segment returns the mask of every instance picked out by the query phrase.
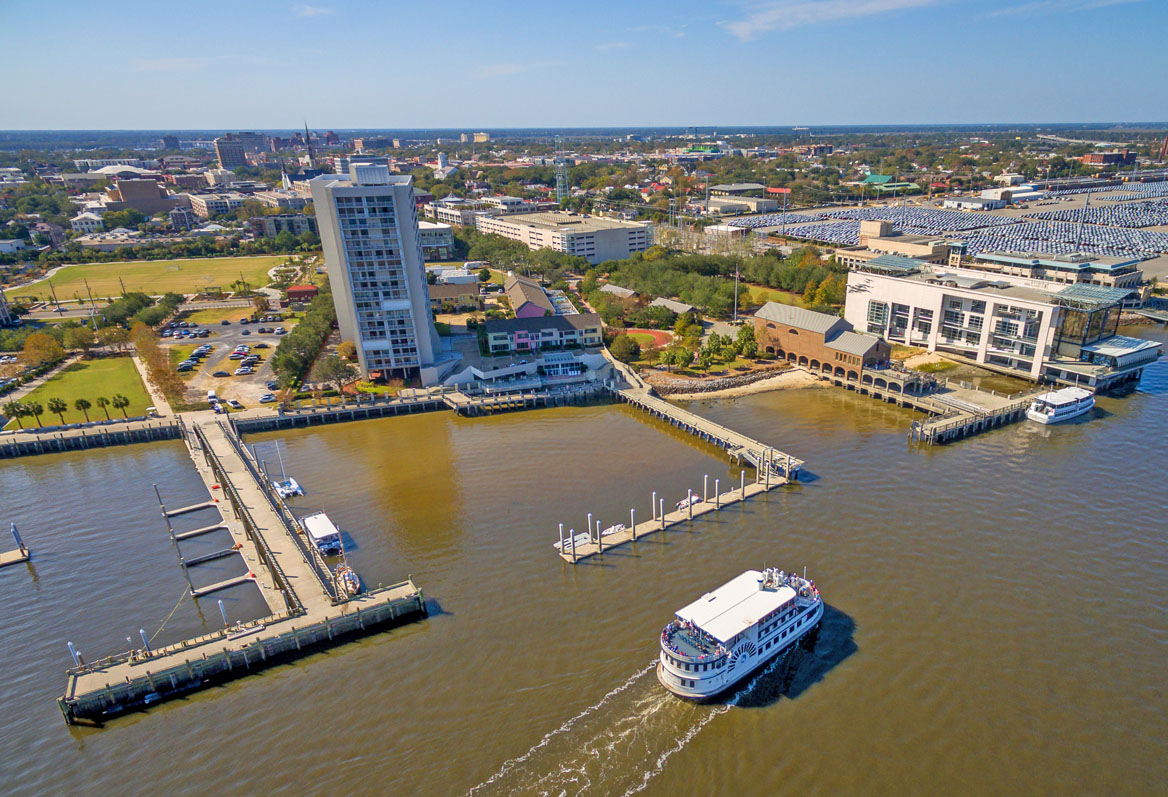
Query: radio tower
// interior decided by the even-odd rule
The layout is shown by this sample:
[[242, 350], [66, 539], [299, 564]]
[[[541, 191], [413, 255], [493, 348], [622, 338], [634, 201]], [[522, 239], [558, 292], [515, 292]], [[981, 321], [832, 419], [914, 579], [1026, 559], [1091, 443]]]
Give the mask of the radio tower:
[[567, 166], [563, 150], [563, 141], [561, 136], [555, 136], [555, 149], [554, 160], [555, 170], [557, 203], [561, 205], [561, 210], [568, 193], [568, 183]]

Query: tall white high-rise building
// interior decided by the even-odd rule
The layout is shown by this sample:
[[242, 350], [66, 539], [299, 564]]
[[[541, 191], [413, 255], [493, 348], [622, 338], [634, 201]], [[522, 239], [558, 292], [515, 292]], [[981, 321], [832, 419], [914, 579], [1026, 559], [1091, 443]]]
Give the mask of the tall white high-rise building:
[[411, 177], [391, 175], [386, 165], [352, 164], [349, 175], [324, 175], [311, 180], [312, 195], [342, 338], [354, 342], [364, 377], [379, 376], [383, 379], [420, 377], [425, 385], [435, 383], [443, 374], [445, 364], [454, 365], [450, 354], [444, 356], [431, 313]]

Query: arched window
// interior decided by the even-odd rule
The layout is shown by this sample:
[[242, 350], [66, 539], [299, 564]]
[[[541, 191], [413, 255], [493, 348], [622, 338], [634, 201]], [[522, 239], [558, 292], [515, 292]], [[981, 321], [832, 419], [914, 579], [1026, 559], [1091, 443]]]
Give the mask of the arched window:
[[787, 331], [792, 335], [796, 335], [796, 337], [799, 333], [798, 330], [794, 329], [795, 328], [791, 328]]

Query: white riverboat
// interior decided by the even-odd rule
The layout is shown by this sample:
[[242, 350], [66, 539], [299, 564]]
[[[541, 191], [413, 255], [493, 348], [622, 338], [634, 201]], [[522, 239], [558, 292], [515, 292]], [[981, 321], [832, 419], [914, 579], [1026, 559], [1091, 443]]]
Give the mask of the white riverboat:
[[711, 698], [727, 690], [792, 646], [818, 626], [823, 614], [823, 602], [813, 582], [796, 574], [771, 568], [761, 571], [749, 570], [676, 612], [675, 620], [665, 627], [660, 636], [661, 651], [657, 667], [658, 679], [667, 690], [680, 697], [698, 700]]
[[324, 512], [318, 512], [301, 518], [301, 524], [304, 528], [312, 545], [324, 556], [342, 555], [343, 549], [340, 531]]
[[1095, 405], [1095, 399], [1092, 393], [1084, 389], [1076, 387], [1067, 387], [1036, 396], [1026, 414], [1029, 419], [1042, 424], [1052, 424], [1078, 417], [1090, 411]]

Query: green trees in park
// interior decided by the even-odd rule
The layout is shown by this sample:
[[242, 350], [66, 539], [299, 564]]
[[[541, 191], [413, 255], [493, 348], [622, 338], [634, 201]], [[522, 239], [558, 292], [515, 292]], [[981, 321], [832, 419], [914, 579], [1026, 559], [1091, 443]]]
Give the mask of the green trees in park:
[[92, 404], [88, 399], [81, 397], [74, 400], [74, 408], [84, 414], [85, 420], [88, 424], [89, 420], [88, 411], [92, 406]]
[[337, 392], [341, 393], [344, 385], [356, 379], [359, 375], [358, 369], [348, 361], [336, 355], [328, 355], [318, 361], [312, 371], [311, 377], [313, 381], [320, 381], [334, 386]]
[[58, 414], [62, 425], [65, 425], [64, 414], [68, 407], [67, 403], [63, 400], [54, 396], [46, 401], [46, 405], [49, 412], [54, 414]]
[[16, 420], [20, 428], [24, 428], [22, 420], [25, 414], [25, 409], [24, 405], [17, 401], [13, 400], [4, 404], [3, 409], [5, 415]]
[[34, 401], [23, 403], [24, 414], [33, 416], [36, 420], [38, 426], [42, 425], [40, 418], [44, 411], [44, 407], [39, 402]]
[[130, 403], [130, 399], [123, 395], [119, 394], [115, 394], [112, 398], [111, 403], [117, 409], [122, 410], [124, 417], [129, 418], [126, 410]]
[[634, 339], [624, 334], [615, 337], [609, 346], [609, 350], [613, 357], [622, 362], [627, 363], [631, 362], [640, 356], [641, 350], [639, 343]]
[[311, 301], [304, 317], [281, 341], [271, 358], [272, 365], [281, 387], [289, 387], [303, 378], [313, 364], [332, 329], [336, 316], [330, 289], [326, 283], [319, 294]]
[[108, 408], [111, 402], [106, 396], [100, 396], [95, 399], [96, 405], [104, 411], [106, 419], [110, 420]]

